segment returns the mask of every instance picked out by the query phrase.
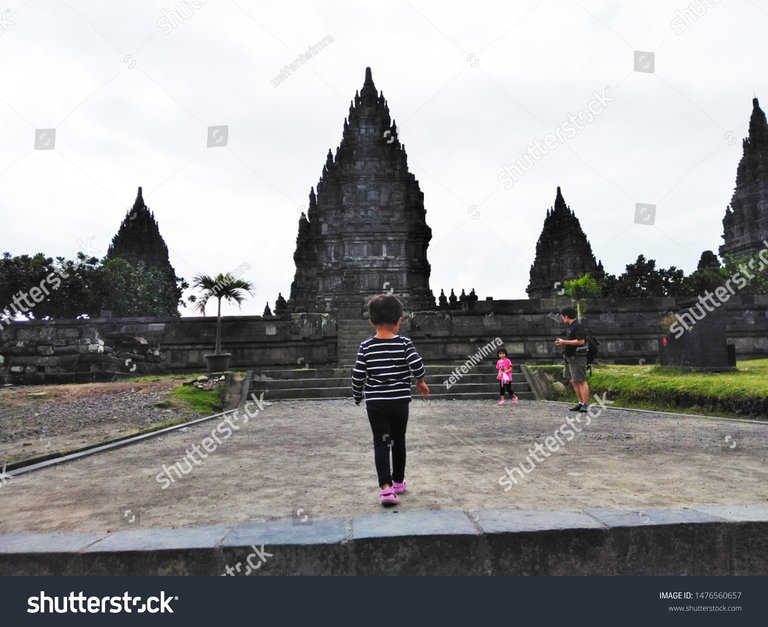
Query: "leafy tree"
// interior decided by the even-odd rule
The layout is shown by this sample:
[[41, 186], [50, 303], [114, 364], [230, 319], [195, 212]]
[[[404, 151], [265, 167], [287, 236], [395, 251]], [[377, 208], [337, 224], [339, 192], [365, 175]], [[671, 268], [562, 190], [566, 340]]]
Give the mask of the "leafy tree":
[[39, 285], [44, 280], [53, 264], [53, 259], [45, 257], [43, 253], [38, 253], [34, 256], [24, 255], [13, 257], [6, 251], [0, 261], [0, 316], [7, 316], [11, 317], [15, 316], [14, 303], [14, 298], [21, 293], [26, 293], [31, 286]]
[[673, 266], [667, 269], [657, 269], [655, 260], [646, 258], [641, 254], [633, 264], [628, 264], [623, 274], [618, 277], [608, 274], [602, 282], [603, 291], [606, 296], [617, 298], [629, 297], [677, 296], [683, 294], [685, 275], [683, 271]]
[[[726, 255], [724, 259], [723, 281], [719, 285], [723, 285], [729, 278], [734, 277], [737, 273], [742, 277], [747, 280], [747, 284], [739, 290], [740, 293], [753, 295], [764, 294], [768, 294], [768, 268], [760, 259], [758, 255], [736, 258]], [[733, 280], [732, 285], [738, 283]]]
[[658, 296], [679, 296], [684, 293], [685, 285], [685, 274], [683, 270], [671, 265], [668, 269], [660, 269], [659, 272], [661, 283], [661, 292]]
[[106, 259], [99, 270], [94, 289], [93, 305], [96, 316], [100, 310], [109, 310], [116, 316], [178, 316], [178, 309], [182, 288], [174, 283], [173, 278], [163, 269], [147, 265], [142, 262], [135, 265], [121, 258]]
[[[110, 310], [117, 316], [177, 316], [182, 292], [189, 285], [164, 270], [139, 263], [135, 266], [122, 259], [106, 259], [101, 262], [80, 252], [75, 260], [67, 260], [59, 256], [55, 261], [39, 253], [33, 257], [26, 255], [13, 257], [6, 252], [0, 260], [0, 317], [14, 317], [18, 311], [29, 319], [95, 317], [103, 310]], [[33, 289], [38, 300], [43, 292], [46, 297], [38, 302], [29, 296]], [[19, 306], [31, 302], [33, 307]]]
[[690, 296], [694, 296], [714, 290], [715, 288], [724, 284], [726, 280], [725, 271], [716, 255], [711, 251], [704, 251], [701, 256], [696, 270], [684, 279], [683, 295]]
[[94, 258], [86, 258], [81, 254], [77, 262], [65, 262], [63, 258], [52, 259], [39, 253], [33, 257], [26, 255], [12, 257], [9, 253], [5, 253], [0, 263], [0, 313], [14, 318], [18, 313], [29, 319], [40, 319], [48, 317], [75, 317], [88, 312], [90, 300], [88, 287], [89, 279], [98, 261]]
[[43, 303], [35, 311], [40, 313], [38, 317], [65, 318], [75, 318], [85, 316], [94, 317], [99, 313], [94, 304], [94, 288], [97, 283], [99, 271], [99, 260], [94, 257], [86, 257], [83, 253], [79, 253], [74, 261], [66, 260], [62, 257], [58, 257], [56, 266], [62, 279], [62, 284], [51, 296], [50, 300]]

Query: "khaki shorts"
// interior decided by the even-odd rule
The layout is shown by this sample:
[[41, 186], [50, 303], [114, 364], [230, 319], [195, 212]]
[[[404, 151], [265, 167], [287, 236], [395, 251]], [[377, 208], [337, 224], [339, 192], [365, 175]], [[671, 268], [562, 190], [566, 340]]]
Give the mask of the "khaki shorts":
[[565, 356], [564, 378], [574, 383], [578, 383], [586, 381], [587, 356]]

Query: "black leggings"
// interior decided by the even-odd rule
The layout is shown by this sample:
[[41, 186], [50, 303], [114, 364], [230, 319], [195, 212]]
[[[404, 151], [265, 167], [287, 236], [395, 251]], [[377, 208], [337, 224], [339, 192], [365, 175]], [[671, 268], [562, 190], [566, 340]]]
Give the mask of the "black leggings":
[[[374, 457], [378, 480], [380, 486], [394, 482], [403, 483], [406, 461], [405, 435], [407, 427], [409, 408], [409, 401], [372, 401], [367, 403], [366, 408], [373, 435]], [[390, 450], [391, 452], [391, 467], [390, 464]]]
[[500, 389], [499, 393], [500, 397], [505, 395], [505, 391], [509, 393], [510, 397], [514, 396], [514, 393], [512, 389], [512, 384], [513, 383], [509, 382], [505, 384], [499, 381], [499, 389]]

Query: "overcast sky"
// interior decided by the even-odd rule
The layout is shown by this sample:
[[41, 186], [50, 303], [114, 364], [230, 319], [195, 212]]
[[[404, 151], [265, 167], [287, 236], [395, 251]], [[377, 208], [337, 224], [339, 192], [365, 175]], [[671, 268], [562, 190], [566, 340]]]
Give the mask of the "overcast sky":
[[[0, 11], [0, 129], [0, 252], [72, 256], [81, 247], [101, 258], [141, 185], [169, 248], [171, 261], [179, 276], [232, 271], [248, 262], [256, 294], [243, 305], [242, 313], [260, 314], [266, 301], [290, 292], [298, 217], [320, 175], [328, 149], [336, 150], [351, 98], [363, 83], [365, 66], [371, 66], [376, 87], [384, 92], [409, 156], [409, 167], [421, 184], [433, 237], [428, 253], [435, 296], [443, 288], [475, 288], [480, 297], [524, 298], [537, 237], [559, 185], [608, 272], [619, 273], [640, 254], [692, 271], [703, 249], [717, 250], [755, 95], [768, 104], [768, 0], [614, 1], [444, 1], [342, 2], [214, 0], [137, 0], [129, 4], [87, 0], [10, 0]], [[327, 45], [275, 87], [274, 77], [324, 37]], [[656, 204], [655, 224], [636, 224], [636, 203]], [[228, 126], [227, 146], [207, 147], [209, 126]], [[501, 169], [521, 159], [526, 171], [511, 185]], [[523, 155], [537, 140], [543, 148], [533, 161]], [[55, 145], [50, 134], [36, 138], [36, 129], [55, 129]]]

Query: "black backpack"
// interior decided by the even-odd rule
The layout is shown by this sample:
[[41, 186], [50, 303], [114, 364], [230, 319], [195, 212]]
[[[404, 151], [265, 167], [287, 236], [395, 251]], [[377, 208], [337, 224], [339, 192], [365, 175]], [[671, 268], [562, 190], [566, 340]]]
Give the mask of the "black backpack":
[[590, 377], [592, 373], [592, 365], [596, 360], [599, 354], [599, 347], [600, 343], [595, 336], [588, 333], [586, 337], [587, 353], [587, 363], [589, 371]]

